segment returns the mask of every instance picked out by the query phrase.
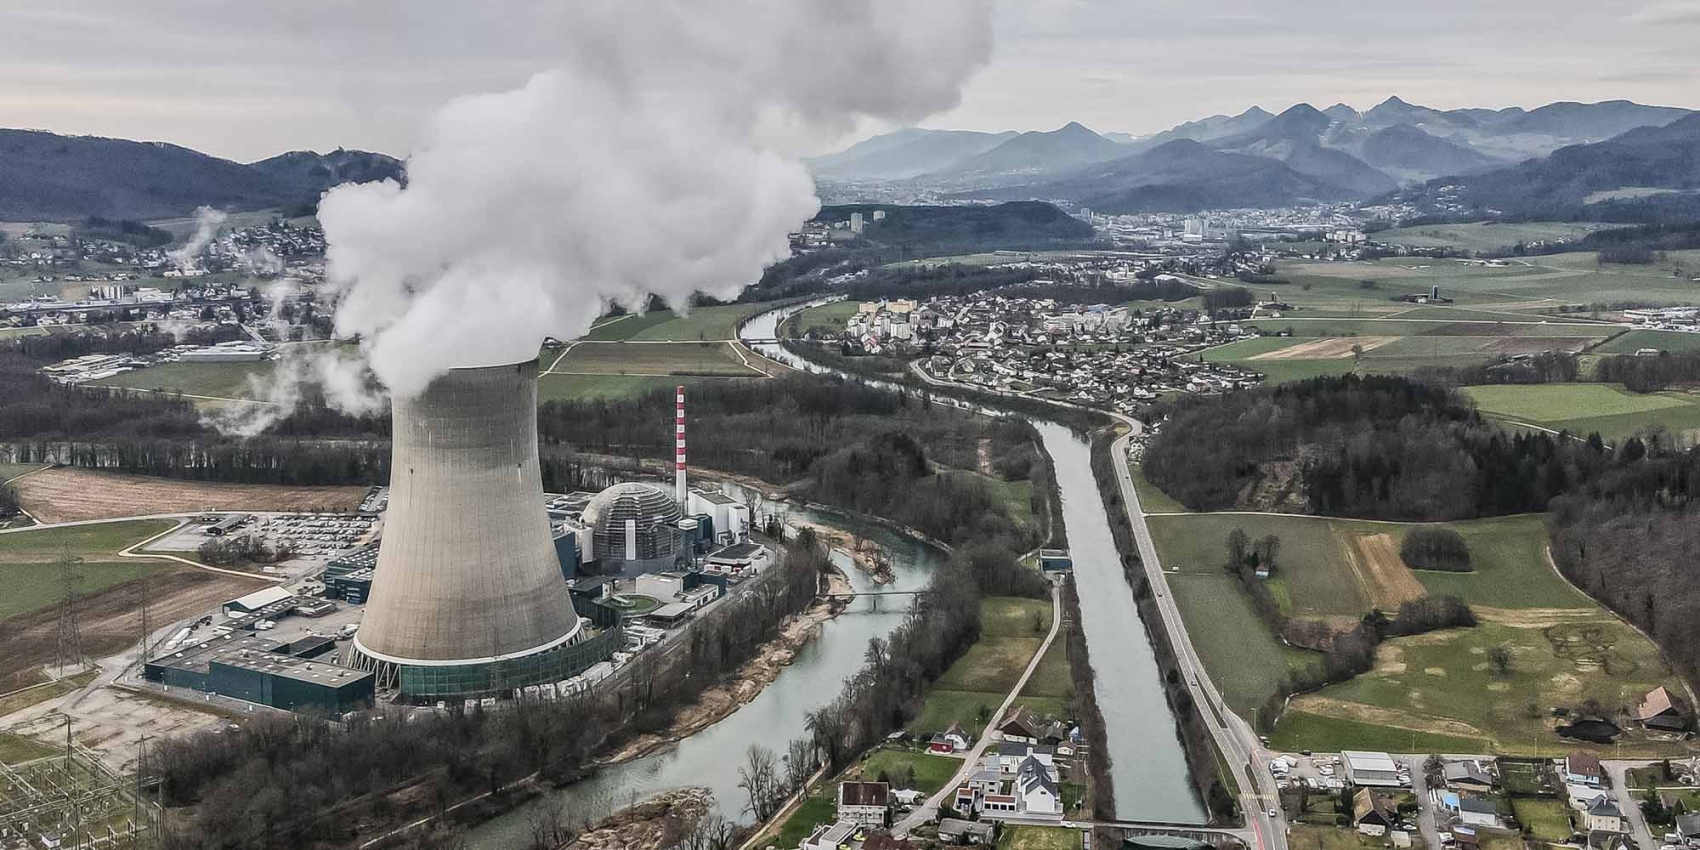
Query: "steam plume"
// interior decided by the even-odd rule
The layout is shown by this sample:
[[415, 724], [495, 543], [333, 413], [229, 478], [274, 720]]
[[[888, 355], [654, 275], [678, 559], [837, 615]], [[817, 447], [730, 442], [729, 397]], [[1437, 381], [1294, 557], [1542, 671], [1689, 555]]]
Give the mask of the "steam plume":
[[340, 297], [336, 314], [338, 335], [359, 334], [375, 375], [395, 394], [416, 394], [444, 369], [522, 360], [535, 355], [543, 337], [578, 338], [611, 303], [637, 310], [651, 293], [682, 309], [694, 292], [728, 299], [759, 277], [763, 267], [789, 255], [786, 234], [819, 209], [812, 182], [801, 164], [777, 151], [780, 139], [839, 135], [867, 118], [909, 123], [956, 104], [962, 83], [988, 58], [991, 40], [989, 0], [728, 2], [591, 0], [559, 5], [564, 54], [560, 67], [538, 74], [518, 90], [455, 99], [433, 118], [408, 166], [407, 187], [391, 182], [337, 187], [323, 197], [319, 214], [328, 240], [328, 279]]
[[196, 230], [185, 244], [179, 248], [167, 252], [167, 257], [172, 261], [179, 271], [186, 272], [196, 268], [195, 260], [212, 242], [228, 217], [226, 213], [209, 206], [202, 206], [195, 211]]

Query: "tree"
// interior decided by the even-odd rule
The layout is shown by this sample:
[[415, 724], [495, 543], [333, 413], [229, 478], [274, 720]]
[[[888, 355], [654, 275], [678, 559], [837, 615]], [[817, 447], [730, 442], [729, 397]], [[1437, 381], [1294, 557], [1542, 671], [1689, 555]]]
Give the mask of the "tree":
[[1260, 542], [1261, 560], [1266, 569], [1272, 574], [1277, 570], [1277, 558], [1280, 547], [1280, 538], [1276, 535], [1271, 533], [1265, 535]]
[[1249, 542], [1248, 536], [1243, 529], [1236, 527], [1227, 535], [1226, 542], [1228, 554], [1227, 566], [1230, 571], [1236, 572], [1246, 564]]
[[1487, 648], [1487, 658], [1496, 674], [1502, 676], [1508, 675], [1512, 665], [1512, 655], [1508, 646], [1502, 644]]
[[774, 752], [757, 744], [751, 744], [746, 753], [746, 761], [739, 771], [740, 778], [739, 787], [746, 792], [748, 799], [746, 809], [759, 821], [765, 821], [773, 815], [783, 797]]

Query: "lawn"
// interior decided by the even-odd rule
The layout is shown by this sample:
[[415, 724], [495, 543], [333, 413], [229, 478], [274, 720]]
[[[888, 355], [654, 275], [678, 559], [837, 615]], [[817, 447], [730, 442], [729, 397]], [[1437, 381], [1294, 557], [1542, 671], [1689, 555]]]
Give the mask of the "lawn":
[[1609, 384], [1574, 383], [1570, 384], [1477, 386], [1464, 388], [1485, 415], [1583, 435], [1597, 432], [1609, 440], [1621, 439], [1646, 428], [1662, 426], [1674, 432], [1687, 433], [1700, 429], [1700, 395], [1682, 392], [1668, 392], [1640, 394]]
[[1024, 669], [1042, 642], [1042, 637], [996, 637], [987, 635], [980, 638], [934, 685], [940, 689], [1005, 694], [1015, 685]]
[[1471, 605], [1501, 608], [1574, 608], [1598, 610], [1597, 604], [1575, 589], [1552, 569], [1546, 558], [1547, 537], [1542, 515], [1525, 515], [1444, 524], [1463, 535], [1471, 551], [1473, 570], [1467, 574], [1417, 570], [1417, 576], [1430, 593], [1458, 595]]
[[707, 341], [732, 339], [736, 337], [736, 326], [746, 318], [778, 306], [783, 302], [767, 302], [695, 307], [683, 315], [667, 310], [653, 311], [643, 315], [631, 315], [604, 320], [594, 327], [584, 338], [588, 340], [614, 341], [625, 340], [660, 341]]
[[834, 799], [825, 796], [815, 795], [804, 800], [780, 828], [773, 842], [775, 847], [797, 847], [817, 827], [832, 820], [836, 813], [836, 804]]
[[844, 331], [847, 321], [858, 313], [861, 302], [852, 300], [842, 300], [804, 310], [787, 320], [782, 331], [782, 335], [797, 337], [805, 336], [812, 330], [819, 336], [835, 337]]
[[1536, 242], [1573, 241], [1608, 225], [1588, 223], [1555, 222], [1502, 223], [1496, 222], [1426, 225], [1388, 229], [1375, 235], [1376, 241], [1412, 247], [1452, 247], [1477, 252], [1508, 248], [1520, 242], [1527, 244]]
[[1487, 750], [1487, 742], [1478, 738], [1421, 733], [1336, 717], [1316, 715], [1300, 710], [1288, 709], [1271, 737], [1271, 749], [1282, 752], [1298, 752], [1305, 749], [1331, 751], [1346, 749], [1397, 752], [1474, 754]]
[[1186, 516], [1150, 517], [1148, 523], [1165, 568], [1183, 573], [1222, 575], [1226, 554], [1226, 539], [1233, 529], [1240, 528], [1255, 541], [1271, 533], [1279, 537], [1278, 571], [1271, 588], [1290, 613], [1303, 616], [1357, 616], [1370, 610], [1369, 599], [1354, 572], [1345, 544], [1342, 521], [1303, 517], [1244, 515], [1195, 514]]
[[990, 597], [981, 602], [981, 639], [1010, 637], [1027, 638], [1042, 638], [1048, 633], [1052, 618], [1052, 605], [1048, 599], [1034, 599], [1003, 597]]
[[1140, 463], [1129, 463], [1129, 469], [1141, 509], [1145, 513], [1187, 513], [1186, 507], [1165, 493], [1147, 478]]
[[[979, 717], [983, 710], [987, 715], [996, 710], [1006, 694], [983, 692], [967, 692], [946, 690], [935, 687], [927, 692], [920, 712], [907, 726], [908, 730], [917, 734], [928, 734], [945, 731], [953, 722], [959, 723], [972, 734], [978, 736], [985, 724]], [[1034, 702], [1024, 699], [1024, 703]]]
[[[873, 752], [859, 765], [859, 773], [865, 779], [898, 783], [907, 771], [913, 771], [914, 779], [913, 788], [930, 795], [943, 788], [964, 763], [957, 758], [903, 750], [881, 749]], [[904, 785], [894, 783], [893, 788], [904, 789]], [[882, 774], [886, 775], [887, 779], [881, 779]]]
[[624, 375], [674, 376], [679, 375], [713, 375], [759, 377], [763, 373], [743, 363], [738, 354], [728, 343], [720, 342], [663, 344], [631, 344], [596, 342], [581, 342], [551, 360], [546, 372], [554, 374]]
[[63, 751], [13, 734], [0, 732], [0, 764], [12, 765], [54, 755]]
[[1535, 839], [1550, 842], [1565, 842], [1570, 840], [1574, 832], [1570, 814], [1571, 810], [1566, 802], [1557, 800], [1545, 800], [1526, 798], [1513, 798], [1511, 802], [1514, 814], [1518, 821]]
[[1077, 850], [1083, 846], [1082, 831], [1062, 827], [1006, 826], [997, 843], [998, 850]]
[[0, 595], [0, 621], [53, 604], [61, 597], [59, 560], [67, 554], [84, 560], [74, 568], [81, 575], [80, 592], [87, 594], [162, 570], [162, 563], [116, 558], [118, 551], [173, 527], [173, 521], [151, 520], [56, 528], [0, 535], [0, 585], [7, 591]]
[[1674, 331], [1638, 330], [1629, 331], [1606, 342], [1592, 349], [1591, 353], [1602, 354], [1634, 354], [1643, 348], [1652, 348], [1675, 353], [1686, 353], [1700, 350], [1700, 333]]
[[1067, 652], [1067, 642], [1060, 633], [1058, 638], [1048, 650], [1021, 693], [1022, 697], [1049, 697], [1067, 701], [1072, 698], [1073, 688]]
[[226, 398], [251, 398], [255, 395], [252, 380], [263, 380], [271, 375], [276, 367], [273, 361], [227, 363], [165, 363], [117, 375], [99, 382], [104, 386], [172, 392], [193, 395]]
[[[1293, 701], [1299, 711], [1359, 719], [1384, 725], [1397, 737], [1413, 731], [1489, 739], [1497, 753], [1550, 756], [1570, 747], [1547, 728], [1552, 707], [1574, 708], [1592, 698], [1607, 706], [1635, 706], [1646, 692], [1660, 685], [1679, 687], [1678, 680], [1651, 643], [1607, 613], [1583, 610], [1478, 611], [1479, 626], [1388, 640], [1378, 650], [1373, 671]], [[1501, 674], [1488, 662], [1489, 651], [1497, 646], [1510, 650], [1509, 670]], [[1625, 741], [1623, 751], [1653, 754], [1670, 750], [1671, 746]]]
[[1280, 688], [1290, 671], [1312, 665], [1319, 654], [1286, 646], [1259, 617], [1237, 579], [1224, 574], [1199, 574], [1170, 575], [1168, 580], [1193, 645], [1206, 664], [1213, 682], [1221, 691], [1230, 709], [1247, 718]]
[[1380, 848], [1389, 846], [1386, 841], [1367, 837], [1352, 829], [1341, 827], [1322, 826], [1310, 824], [1293, 824], [1287, 836], [1287, 844], [1294, 850], [1364, 850], [1364, 848]]

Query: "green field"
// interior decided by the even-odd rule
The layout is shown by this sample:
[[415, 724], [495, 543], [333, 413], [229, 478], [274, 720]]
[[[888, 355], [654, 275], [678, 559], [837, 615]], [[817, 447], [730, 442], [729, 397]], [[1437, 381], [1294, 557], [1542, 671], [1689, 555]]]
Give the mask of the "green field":
[[1280, 538], [1277, 576], [1270, 580], [1271, 589], [1289, 613], [1304, 616], [1356, 616], [1368, 611], [1371, 603], [1355, 575], [1346, 546], [1350, 534], [1360, 532], [1343, 521], [1318, 518], [1259, 515], [1196, 514], [1185, 516], [1149, 517], [1148, 524], [1166, 571], [1224, 577], [1222, 566], [1227, 557], [1225, 542], [1232, 529], [1241, 528], [1254, 540], [1272, 533]]
[[1515, 798], [1511, 801], [1514, 814], [1518, 822], [1528, 830], [1532, 837], [1538, 840], [1552, 842], [1568, 842], [1575, 830], [1570, 817], [1571, 810], [1565, 802], [1557, 800], [1544, 800], [1525, 798]]
[[844, 330], [847, 321], [858, 313], [861, 302], [853, 300], [842, 300], [804, 310], [787, 320], [784, 327], [784, 335], [800, 337], [806, 335], [812, 330], [816, 331], [817, 336], [836, 336]]
[[1676, 353], [1685, 353], [1700, 351], [1700, 333], [1636, 329], [1626, 332], [1590, 350], [1593, 354], [1634, 354], [1641, 349], [1650, 348]]
[[685, 316], [665, 309], [641, 315], [632, 314], [603, 320], [585, 336], [585, 340], [608, 341], [708, 341], [732, 339], [736, 337], [736, 325], [746, 318], [777, 306], [782, 302], [763, 302], [692, 308]]
[[1147, 478], [1140, 463], [1129, 463], [1129, 470], [1143, 513], [1186, 513], [1187, 508], [1164, 492]]
[[1005, 827], [996, 845], [999, 850], [1079, 850], [1083, 845], [1082, 830], [1061, 827], [1011, 826]]
[[1409, 753], [1451, 753], [1470, 754], [1481, 753], [1489, 749], [1487, 741], [1477, 738], [1416, 732], [1336, 717], [1315, 715], [1299, 710], [1289, 710], [1282, 718], [1274, 733], [1270, 737], [1270, 747], [1275, 751], [1296, 752], [1307, 749], [1331, 751], [1346, 749]]
[[1573, 241], [1594, 231], [1611, 226], [1591, 223], [1552, 222], [1508, 223], [1481, 222], [1477, 223], [1430, 225], [1389, 229], [1373, 235], [1376, 241], [1412, 247], [1451, 247], [1478, 252], [1509, 248], [1519, 243], [1531, 244], [1539, 242]]
[[32, 740], [8, 733], [0, 732], [0, 764], [13, 765], [61, 753], [60, 749], [44, 745]]
[[56, 528], [0, 535], [0, 585], [6, 589], [0, 596], [0, 621], [54, 604], [61, 597], [59, 560], [67, 554], [84, 560], [75, 568], [82, 577], [79, 587], [86, 594], [154, 573], [163, 567], [157, 562], [116, 558], [116, 552], [173, 527], [173, 521], [151, 520]]
[[275, 361], [237, 363], [166, 363], [120, 374], [99, 383], [103, 386], [161, 391], [220, 398], [251, 398], [255, 396], [253, 381], [268, 379], [275, 369]]
[[[930, 795], [943, 788], [962, 765], [962, 760], [953, 757], [903, 750], [881, 749], [873, 752], [861, 763], [857, 770], [860, 776], [867, 780], [892, 782], [894, 788], [902, 789], [907, 786], [900, 784], [900, 778], [912, 769], [915, 781], [913, 787]], [[880, 779], [884, 773], [889, 779]]]
[[1287, 646], [1256, 613], [1247, 594], [1238, 585], [1238, 580], [1225, 574], [1198, 574], [1169, 575], [1168, 584], [1182, 613], [1189, 637], [1231, 710], [1246, 717], [1279, 690], [1289, 673], [1312, 666], [1320, 656], [1316, 653]]
[[8, 482], [18, 477], [45, 467], [47, 464], [24, 464], [0, 463], [0, 483]]
[[778, 847], [797, 847], [818, 826], [832, 821], [836, 812], [836, 801], [818, 792], [805, 799], [779, 829], [772, 843]]
[[680, 375], [747, 377], [762, 377], [761, 372], [743, 363], [737, 351], [727, 342], [661, 344], [642, 344], [579, 342], [565, 352], [548, 359], [547, 372], [551, 374], [620, 375], [669, 377]]
[[[977, 736], [985, 727], [979, 715], [997, 710], [1049, 632], [1052, 605], [1049, 600], [990, 597], [981, 602], [982, 629], [980, 639], [939, 678], [927, 692], [920, 712], [907, 726], [914, 733], [940, 732], [955, 721]], [[1020, 702], [1042, 715], [1066, 716], [1068, 707], [1069, 683], [1066, 655], [1055, 652], [1064, 643], [1059, 637], [1024, 690]], [[1042, 630], [1034, 632], [1033, 615], [1038, 615]]]
[[1679, 435], [1700, 435], [1700, 395], [1677, 391], [1637, 394], [1614, 384], [1571, 384], [1475, 386], [1464, 390], [1487, 416], [1582, 435], [1598, 432], [1607, 440], [1619, 440], [1647, 428], [1663, 427]]

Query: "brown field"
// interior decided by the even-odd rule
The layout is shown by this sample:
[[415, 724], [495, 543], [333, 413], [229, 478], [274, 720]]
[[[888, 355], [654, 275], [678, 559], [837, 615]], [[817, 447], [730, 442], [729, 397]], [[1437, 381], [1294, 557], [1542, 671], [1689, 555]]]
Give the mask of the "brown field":
[[1357, 535], [1349, 552], [1353, 569], [1373, 604], [1382, 611], [1393, 612], [1403, 602], [1423, 598], [1427, 591], [1413, 572], [1400, 557], [1397, 544], [1390, 534]]
[[[113, 586], [84, 598], [78, 613], [84, 656], [96, 659], [114, 654], [139, 640], [141, 602], [146, 594], [151, 629], [213, 609], [226, 601], [272, 583], [256, 579], [250, 580], [184, 567]], [[54, 660], [57, 642], [58, 610], [55, 606], [0, 621], [0, 643], [8, 650], [0, 655], [0, 693], [39, 682], [38, 668]]]
[[1319, 339], [1256, 355], [1248, 359], [1255, 361], [1310, 359], [1345, 359], [1353, 356], [1352, 347], [1359, 344], [1365, 353], [1400, 339], [1394, 336], [1364, 336], [1360, 337], [1336, 337]]
[[309, 487], [211, 483], [143, 477], [72, 468], [58, 468], [30, 475], [12, 483], [24, 508], [41, 522], [48, 523], [209, 510], [266, 511], [349, 511], [357, 507], [367, 488], [361, 487]]

